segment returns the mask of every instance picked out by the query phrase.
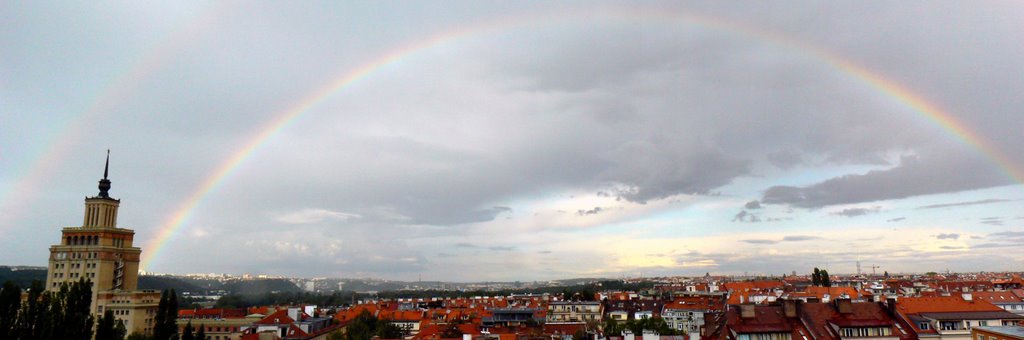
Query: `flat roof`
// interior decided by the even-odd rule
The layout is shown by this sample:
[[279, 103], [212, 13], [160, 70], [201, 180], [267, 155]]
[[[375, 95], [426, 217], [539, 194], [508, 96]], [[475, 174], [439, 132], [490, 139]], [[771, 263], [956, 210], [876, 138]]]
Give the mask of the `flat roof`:
[[1024, 338], [1024, 327], [1018, 326], [975, 326], [974, 329], [982, 330], [988, 332], [1020, 338]]

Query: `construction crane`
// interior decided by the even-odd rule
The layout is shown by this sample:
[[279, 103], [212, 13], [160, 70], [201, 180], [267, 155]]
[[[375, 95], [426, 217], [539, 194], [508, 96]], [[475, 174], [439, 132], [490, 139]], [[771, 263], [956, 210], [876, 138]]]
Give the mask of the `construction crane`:
[[881, 267], [877, 265], [871, 265], [872, 273], [873, 276], [876, 275], [876, 269]]

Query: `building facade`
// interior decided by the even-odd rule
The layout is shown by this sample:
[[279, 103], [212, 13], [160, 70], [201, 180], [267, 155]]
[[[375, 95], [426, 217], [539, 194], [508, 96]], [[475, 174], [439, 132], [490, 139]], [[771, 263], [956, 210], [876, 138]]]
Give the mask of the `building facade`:
[[63, 284], [76, 282], [83, 278], [92, 283], [92, 301], [90, 310], [100, 318], [106, 310], [112, 310], [116, 319], [122, 321], [129, 333], [151, 334], [161, 292], [153, 290], [137, 290], [137, 284], [141, 249], [133, 246], [134, 230], [117, 227], [117, 216], [120, 200], [110, 197], [111, 182], [108, 178], [109, 154], [102, 178], [99, 182], [99, 195], [85, 198], [85, 211], [82, 226], [63, 228], [60, 243], [50, 247], [46, 288], [57, 292]]
[[548, 307], [547, 322], [552, 323], [577, 322], [585, 322], [592, 321], [599, 322], [602, 320], [603, 308], [602, 303], [595, 301], [559, 301], [557, 302], [551, 302]]

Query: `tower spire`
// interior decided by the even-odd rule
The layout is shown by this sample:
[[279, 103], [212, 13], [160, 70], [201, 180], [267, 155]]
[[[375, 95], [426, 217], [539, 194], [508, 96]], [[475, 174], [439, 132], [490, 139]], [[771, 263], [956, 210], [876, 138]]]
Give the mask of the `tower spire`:
[[109, 161], [109, 157], [110, 151], [109, 148], [107, 151], [107, 155], [105, 164], [104, 175], [103, 179], [107, 179], [108, 177]]
[[99, 185], [98, 187], [99, 191], [98, 198], [110, 198], [108, 192], [111, 187], [111, 182], [108, 178], [109, 162], [109, 150], [108, 148], [104, 172], [104, 177], [99, 181]]

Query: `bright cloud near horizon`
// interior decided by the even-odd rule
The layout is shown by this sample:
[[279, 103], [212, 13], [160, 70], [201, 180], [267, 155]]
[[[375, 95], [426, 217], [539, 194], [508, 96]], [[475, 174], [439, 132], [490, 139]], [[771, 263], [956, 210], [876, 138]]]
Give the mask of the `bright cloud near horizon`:
[[0, 265], [44, 265], [62, 227], [80, 225], [83, 197], [96, 195], [106, 149], [111, 149], [111, 195], [122, 200], [118, 225], [134, 229], [147, 271], [166, 273], [232, 273], [464, 281], [672, 275], [805, 273], [815, 266], [852, 274], [857, 262], [891, 272], [1020, 270], [1024, 259], [1024, 157], [1024, 34], [1020, 29], [1024, 6], [1014, 2], [734, 2], [347, 3], [258, 1], [137, 3], [6, 2], [0, 5], [0, 241]]

